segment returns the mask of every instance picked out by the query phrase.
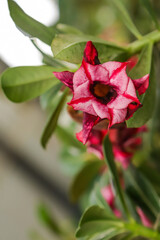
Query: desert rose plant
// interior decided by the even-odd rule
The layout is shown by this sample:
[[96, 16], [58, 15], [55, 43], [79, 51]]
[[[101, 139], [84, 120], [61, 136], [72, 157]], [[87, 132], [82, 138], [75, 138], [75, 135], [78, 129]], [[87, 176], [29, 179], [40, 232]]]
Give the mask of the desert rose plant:
[[[160, 118], [159, 103], [160, 99], [159, 88], [160, 51], [159, 47], [160, 39], [160, 27], [157, 13], [160, 6], [156, 1], [145, 0], [137, 1], [114, 0], [94, 1], [88, 0], [81, 3], [77, 1], [59, 1], [60, 11], [60, 21], [53, 26], [48, 27], [29, 16], [12, 0], [8, 0], [10, 14], [15, 24], [22, 33], [29, 36], [33, 44], [42, 55], [44, 65], [9, 68], [1, 75], [1, 86], [6, 96], [13, 102], [23, 102], [39, 97], [41, 105], [49, 114], [49, 118], [42, 134], [41, 145], [45, 148], [54, 131], [62, 141], [62, 148], [61, 157], [69, 169], [69, 175], [73, 177], [70, 192], [71, 201], [77, 202], [81, 205], [82, 215], [76, 230], [73, 229], [69, 231], [50, 215], [50, 211], [40, 207], [41, 219], [52, 229], [59, 239], [100, 240], [124, 240], [141, 239], [160, 240], [160, 179], [159, 175], [160, 167]], [[40, 40], [51, 47], [54, 56], [46, 55], [38, 45], [36, 39]], [[59, 121], [60, 115], [65, 110], [68, 114], [69, 122], [68, 127]], [[99, 11], [104, 12], [104, 8], [107, 12], [103, 16], [107, 22], [92, 17]], [[109, 12], [113, 14], [115, 20], [111, 25]], [[69, 149], [76, 148], [76, 155]], [[67, 9], [72, 12], [68, 17]], [[135, 20], [136, 26], [131, 17]]]

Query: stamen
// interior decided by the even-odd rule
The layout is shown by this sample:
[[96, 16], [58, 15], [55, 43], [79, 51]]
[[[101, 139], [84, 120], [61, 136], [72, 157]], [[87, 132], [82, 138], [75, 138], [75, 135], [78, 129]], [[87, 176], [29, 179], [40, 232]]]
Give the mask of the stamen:
[[107, 96], [107, 95], [109, 92], [111, 88], [110, 86], [104, 84], [98, 83], [96, 84], [95, 84], [93, 88], [94, 94], [98, 97], [102, 97], [102, 98], [106, 96]]
[[103, 84], [97, 81], [96, 80], [92, 86], [91, 84], [90, 90], [93, 95], [97, 98], [97, 100], [106, 105], [108, 103], [113, 99], [115, 99], [117, 96], [116, 90], [112, 86]]

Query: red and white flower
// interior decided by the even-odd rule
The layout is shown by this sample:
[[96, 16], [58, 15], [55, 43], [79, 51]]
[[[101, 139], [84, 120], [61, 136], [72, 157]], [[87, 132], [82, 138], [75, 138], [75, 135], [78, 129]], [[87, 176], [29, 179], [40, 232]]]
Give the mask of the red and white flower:
[[143, 77], [139, 79], [132, 80], [126, 73], [126, 69], [128, 62], [120, 62], [112, 61], [100, 64], [97, 51], [91, 41], [87, 42], [82, 63], [79, 69], [74, 73], [66, 71], [62, 72], [54, 72], [54, 75], [60, 80], [68, 87], [73, 91], [73, 97], [69, 104], [76, 110], [84, 111], [83, 124], [83, 129], [81, 135], [81, 139], [84, 145], [87, 142], [91, 129], [99, 122], [104, 119], [109, 119], [109, 127], [115, 124], [123, 122], [132, 116], [137, 109], [142, 106], [136, 94], [136, 89], [141, 95], [145, 92], [148, 87], [149, 83], [149, 76], [148, 74]]
[[142, 138], [136, 134], [140, 133], [148, 131], [147, 130], [146, 126], [143, 126], [139, 128], [132, 128], [122, 127], [111, 129], [110, 129], [109, 133], [109, 137], [112, 144], [113, 153], [116, 160], [122, 164], [123, 168], [127, 168], [130, 162], [132, 157], [133, 157], [134, 153], [142, 143]]
[[[88, 152], [95, 154], [98, 158], [103, 159], [104, 157], [103, 152], [103, 148], [102, 146], [103, 140], [106, 135], [108, 131], [104, 129], [103, 130], [99, 130], [93, 129], [91, 130], [86, 146], [87, 144], [87, 148]], [[77, 135], [79, 136], [77, 136], [78, 140], [82, 141], [81, 137], [80, 139], [80, 135], [81, 134], [83, 133], [81, 131], [79, 135], [78, 133]]]

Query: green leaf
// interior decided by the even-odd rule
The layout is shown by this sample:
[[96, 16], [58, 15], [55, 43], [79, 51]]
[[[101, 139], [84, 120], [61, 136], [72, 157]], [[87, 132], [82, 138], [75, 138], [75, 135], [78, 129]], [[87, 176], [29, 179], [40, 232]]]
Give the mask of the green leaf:
[[120, 54], [126, 52], [125, 48], [121, 47], [118, 46], [114, 44], [100, 39], [92, 36], [83, 35], [63, 34], [59, 34], [54, 38], [51, 46], [54, 56], [59, 59], [62, 60], [78, 64], [81, 63], [83, 57], [83, 53], [85, 48], [86, 43], [91, 40], [94, 44], [97, 49], [99, 56], [100, 61], [103, 62], [113, 59]]
[[[144, 173], [144, 175], [150, 182], [154, 187], [157, 193], [160, 195], [160, 184], [159, 171], [159, 167], [151, 161], [147, 161], [146, 163], [146, 161], [142, 163], [138, 168], [143, 175]], [[159, 161], [159, 158], [157, 158], [157, 161]], [[158, 120], [159, 122], [159, 119]], [[157, 143], [157, 140], [156, 141]]]
[[59, 116], [66, 100], [66, 99], [68, 92], [68, 90], [70, 89], [66, 88], [62, 95], [59, 97], [58, 102], [56, 106], [53, 110], [49, 118], [42, 134], [41, 141], [42, 146], [45, 148], [47, 143], [54, 131], [56, 127]]
[[[10, 100], [14, 102], [21, 102], [29, 100], [35, 98], [40, 95], [42, 94], [52, 87], [58, 84], [59, 83], [58, 79], [55, 78], [52, 72], [58, 70], [54, 68], [49, 66], [25, 66], [23, 67], [8, 68], [2, 75], [1, 78], [3, 91]], [[58, 71], [60, 71], [59, 68]]]
[[98, 173], [100, 169], [104, 164], [102, 160], [101, 162], [98, 158], [97, 160], [91, 160], [87, 161], [83, 167], [78, 173], [73, 180], [70, 190], [70, 194], [72, 201], [77, 201], [81, 195], [82, 195], [89, 185], [95, 176], [97, 176]]
[[49, 209], [48, 210], [44, 204], [42, 204], [38, 206], [38, 215], [41, 221], [52, 231], [58, 235], [64, 234], [63, 233], [63, 232], [61, 228], [57, 223], [57, 219], [54, 219], [53, 216], [51, 216]]
[[68, 66], [65, 65], [64, 62], [60, 61], [61, 60], [56, 59], [53, 57], [46, 54], [43, 54], [43, 57], [42, 62], [46, 65], [52, 66], [58, 69], [58, 68], [62, 68], [66, 67], [68, 70]]
[[151, 117], [153, 113], [155, 104], [156, 88], [155, 76], [154, 71], [153, 64], [151, 68], [152, 56], [152, 44], [150, 44], [146, 46], [145, 47], [142, 51], [138, 62], [136, 66], [133, 68], [129, 74], [129, 76], [133, 79], [139, 78], [149, 73], [150, 73], [149, 84], [149, 86], [145, 93], [139, 97], [140, 102], [144, 105], [134, 113], [133, 117], [132, 117], [127, 121], [127, 127], [139, 127], [145, 124]]
[[122, 0], [112, 0], [113, 4], [115, 5], [118, 10], [120, 14], [120, 16], [123, 22], [131, 33], [137, 37], [138, 39], [141, 38], [141, 35], [138, 30], [134, 24], [127, 11], [127, 10], [122, 2]]
[[86, 149], [85, 146], [76, 139], [75, 134], [74, 135], [69, 131], [65, 128], [59, 125], [58, 125], [56, 129], [56, 133], [59, 138], [60, 138], [62, 142], [66, 144], [68, 146], [72, 147], [72, 146], [79, 149], [83, 151]]
[[17, 3], [12, 0], [8, 0], [8, 4], [10, 12], [12, 19], [16, 25], [18, 29], [22, 31], [22, 33], [23, 33], [31, 38], [35, 37], [39, 39], [45, 43], [49, 45], [51, 45], [52, 40], [55, 34], [55, 30], [53, 28], [52, 30], [36, 20], [29, 16], [19, 7]]
[[[127, 194], [126, 193], [125, 191], [125, 199], [127, 203], [128, 208], [133, 218], [137, 223], [141, 223], [141, 221], [138, 214], [136, 210], [136, 206], [138, 206], [136, 204], [131, 197]], [[115, 202], [118, 209], [119, 208], [120, 208], [118, 204], [117, 203], [117, 198]]]
[[[62, 170], [65, 174], [66, 175], [70, 177], [74, 177], [79, 171], [83, 166], [84, 164], [83, 156], [84, 157], [80, 152], [74, 151], [74, 153], [68, 148], [69, 147], [64, 145], [61, 150], [59, 160], [60, 158], [60, 166]], [[76, 158], [76, 162], [75, 160]]]
[[138, 63], [135, 66], [129, 73], [129, 77], [132, 77], [130, 78], [135, 79], [143, 77], [145, 75], [150, 73], [151, 68], [152, 56], [153, 45], [154, 44], [150, 43], [148, 44], [143, 48], [139, 57]]
[[106, 210], [97, 206], [93, 206], [88, 209], [85, 212], [82, 217], [80, 221], [78, 231], [77, 229], [76, 236], [77, 238], [84, 237], [89, 237], [84, 239], [94, 239], [94, 238], [91, 237], [96, 237], [95, 239], [102, 239], [105, 237], [109, 236], [109, 235], [114, 233], [115, 235], [120, 233], [123, 231], [119, 228], [123, 228], [123, 222], [120, 221], [111, 215], [111, 216], [105, 211]]
[[40, 103], [43, 109], [46, 109], [52, 106], [53, 105], [52, 101], [53, 102], [55, 97], [58, 93], [63, 84], [61, 82], [59, 83], [58, 84], [54, 86], [42, 95], [41, 95], [40, 99]]
[[155, 14], [155, 12], [152, 7], [151, 2], [148, 0], [141, 0], [142, 3], [147, 10], [151, 17], [154, 22], [157, 29], [160, 30], [160, 26], [158, 22], [157, 18]]
[[128, 169], [124, 171], [126, 190], [130, 193], [136, 194], [141, 201], [143, 201], [149, 209], [154, 215], [156, 218], [160, 210], [160, 200], [157, 194], [150, 183], [148, 181], [137, 169], [132, 167], [129, 167]]
[[[110, 240], [136, 240], [134, 237], [134, 234], [129, 232], [124, 232], [126, 233], [121, 233], [117, 235], [116, 236], [111, 238]], [[140, 236], [137, 240], [144, 240], [146, 239], [141, 239]], [[104, 240], [107, 238], [102, 239]]]
[[119, 178], [115, 163], [113, 154], [112, 150], [112, 146], [109, 139], [108, 135], [107, 135], [104, 140], [103, 146], [105, 159], [109, 168], [111, 175], [114, 181], [117, 192], [122, 205], [126, 214], [129, 216], [129, 214], [128, 210], [124, 197], [120, 184]]
[[145, 226], [140, 225], [135, 222], [125, 222], [121, 219], [116, 218], [109, 215], [105, 209], [97, 206], [92, 206], [85, 211], [80, 221], [76, 234], [77, 239], [90, 240], [115, 240], [122, 239], [120, 240], [142, 239], [146, 239], [159, 240], [160, 238], [160, 234], [156, 231], [152, 229], [144, 227]]
[[61, 23], [58, 23], [56, 26], [57, 29], [62, 33], [71, 34], [75, 34], [82, 35], [83, 33], [78, 29], [70, 25], [65, 24]]
[[114, 216], [113, 213], [113, 212], [108, 204], [104, 198], [101, 193], [101, 188], [102, 188], [99, 183], [96, 183], [93, 191], [91, 195], [91, 200], [90, 198], [91, 204], [92, 205], [98, 205], [100, 207], [105, 208], [109, 215]]
[[[83, 156], [84, 158], [83, 152], [81, 155], [81, 152], [77, 149], [76, 151], [72, 151], [67, 145], [63, 145], [63, 147], [61, 149], [59, 158], [60, 162], [60, 166], [62, 170], [65, 174], [66, 175], [72, 178], [73, 177], [76, 175], [83, 166], [84, 165], [84, 161]], [[76, 162], [75, 160], [76, 158]]]

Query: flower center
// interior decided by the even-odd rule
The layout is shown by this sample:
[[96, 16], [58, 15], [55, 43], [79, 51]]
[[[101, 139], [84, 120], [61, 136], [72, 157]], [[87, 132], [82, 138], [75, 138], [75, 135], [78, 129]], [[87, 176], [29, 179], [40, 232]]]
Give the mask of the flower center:
[[103, 84], [97, 81], [95, 81], [93, 85], [92, 84], [90, 90], [91, 92], [101, 103], [106, 104], [110, 102], [111, 100], [116, 98], [117, 96], [117, 94], [115, 90], [112, 86]]
[[106, 96], [107, 96], [107, 95], [109, 92], [111, 88], [110, 86], [99, 83], [96, 83], [93, 87], [94, 94], [98, 97], [102, 97], [102, 98]]

